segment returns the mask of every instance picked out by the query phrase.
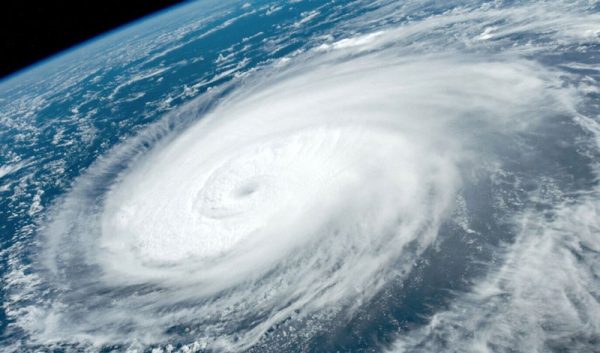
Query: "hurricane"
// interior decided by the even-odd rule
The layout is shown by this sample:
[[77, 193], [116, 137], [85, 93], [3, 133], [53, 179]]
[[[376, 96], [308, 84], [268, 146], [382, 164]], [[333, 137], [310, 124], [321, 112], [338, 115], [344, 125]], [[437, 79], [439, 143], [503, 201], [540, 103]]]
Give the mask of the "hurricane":
[[326, 3], [339, 11], [326, 17], [326, 7], [302, 14], [301, 20], [280, 30], [293, 32], [305, 23], [334, 21], [287, 55], [268, 59], [252, 68], [239, 65], [229, 81], [219, 82], [106, 148], [32, 222], [29, 233], [3, 253], [13, 254], [2, 283], [9, 295], [3, 306], [10, 320], [7, 351], [55, 349], [67, 352], [517, 352], [596, 352], [600, 343], [600, 188], [598, 182], [600, 154], [600, 70], [600, 5], [595, 1], [537, 1], [447, 2], [408, 1], [370, 4], [367, 11], [350, 11], [367, 5], [360, 2], [346, 4]]

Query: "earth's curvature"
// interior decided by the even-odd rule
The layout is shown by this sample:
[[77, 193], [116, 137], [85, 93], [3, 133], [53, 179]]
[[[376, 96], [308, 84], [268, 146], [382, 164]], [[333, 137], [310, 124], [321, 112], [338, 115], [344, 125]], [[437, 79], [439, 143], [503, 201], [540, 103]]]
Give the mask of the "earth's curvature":
[[600, 3], [596, 1], [313, 1], [203, 1], [180, 6], [95, 40], [0, 83], [0, 190], [1, 280], [0, 351], [7, 352], [541, 352], [600, 352]]

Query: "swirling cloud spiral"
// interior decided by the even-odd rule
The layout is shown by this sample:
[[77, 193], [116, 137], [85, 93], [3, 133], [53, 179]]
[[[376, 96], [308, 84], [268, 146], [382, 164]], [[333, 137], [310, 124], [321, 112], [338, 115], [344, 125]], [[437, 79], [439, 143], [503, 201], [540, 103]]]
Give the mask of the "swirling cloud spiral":
[[[167, 351], [165, 342], [183, 342], [182, 351], [280, 351], [297, 348], [324, 333], [339, 330], [350, 322], [369, 322], [369, 312], [401, 312], [411, 293], [431, 294], [424, 283], [445, 283], [444, 271], [462, 271], [440, 307], [422, 308], [422, 321], [409, 327], [400, 325], [382, 338], [381, 349], [397, 352], [444, 351], [559, 351], [565, 347], [557, 337], [576, 340], [584, 352], [600, 333], [597, 266], [598, 187], [573, 179], [566, 165], [576, 159], [591, 176], [596, 174], [598, 120], [580, 108], [596, 97], [577, 72], [550, 63], [551, 54], [570, 45], [598, 45], [597, 16], [583, 5], [546, 4], [461, 7], [441, 14], [373, 29], [335, 40], [322, 40], [284, 60], [271, 62], [209, 92], [114, 148], [83, 175], [56, 207], [41, 242], [39, 279], [52, 284], [45, 305], [38, 306], [19, 322], [39, 342], [88, 342], [92, 348], [116, 342], [127, 347], [147, 347]], [[588, 83], [597, 76], [597, 68], [588, 70]], [[574, 256], [568, 248], [587, 249]], [[535, 43], [527, 39], [533, 32], [539, 37]], [[460, 265], [447, 259], [461, 256]]]

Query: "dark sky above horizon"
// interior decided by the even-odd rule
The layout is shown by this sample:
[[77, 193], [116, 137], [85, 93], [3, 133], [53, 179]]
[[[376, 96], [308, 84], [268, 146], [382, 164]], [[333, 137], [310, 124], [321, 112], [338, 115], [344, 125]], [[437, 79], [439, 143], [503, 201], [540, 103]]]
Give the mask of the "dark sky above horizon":
[[145, 16], [175, 4], [185, 2], [181, 0], [164, 0], [158, 1], [144, 0], [107, 0], [101, 1], [91, 0], [77, 2], [57, 1], [41, 1], [37, 2], [15, 1], [8, 1], [0, 7], [0, 79], [48, 57], [94, 37]]

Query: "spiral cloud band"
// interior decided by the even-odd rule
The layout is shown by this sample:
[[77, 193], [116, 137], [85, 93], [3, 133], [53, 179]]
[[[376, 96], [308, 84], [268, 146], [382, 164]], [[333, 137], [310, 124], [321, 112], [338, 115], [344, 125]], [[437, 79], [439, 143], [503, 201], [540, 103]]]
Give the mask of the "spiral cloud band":
[[[210, 92], [115, 148], [90, 168], [58, 204], [41, 241], [39, 282], [51, 283], [45, 299], [27, 309], [20, 323], [38, 343], [65, 342], [100, 347], [116, 342], [124, 347], [169, 351], [165, 343], [182, 343], [185, 350], [276, 352], [310, 346], [311, 339], [354, 323], [356, 332], [373, 312], [401, 312], [411, 295], [424, 297], [434, 292], [427, 283], [452, 283], [438, 308], [420, 308], [424, 321], [408, 328], [399, 324], [384, 339], [392, 352], [448, 351], [475, 352], [558, 350], [565, 348], [559, 337], [576, 342], [582, 352], [598, 341], [600, 310], [598, 302], [597, 176], [598, 122], [580, 110], [588, 98], [577, 73], [532, 58], [532, 54], [544, 57], [566, 43], [598, 43], [588, 25], [600, 18], [558, 2], [566, 10], [560, 15], [531, 4], [505, 9], [467, 7], [318, 45], [239, 77], [226, 89]], [[543, 44], [530, 44], [523, 33], [539, 33]], [[574, 177], [566, 164], [577, 162], [581, 177]], [[214, 103], [206, 113], [198, 113], [207, 101]], [[583, 249], [578, 259], [567, 249]], [[185, 128], [169, 129], [174, 120]]]

